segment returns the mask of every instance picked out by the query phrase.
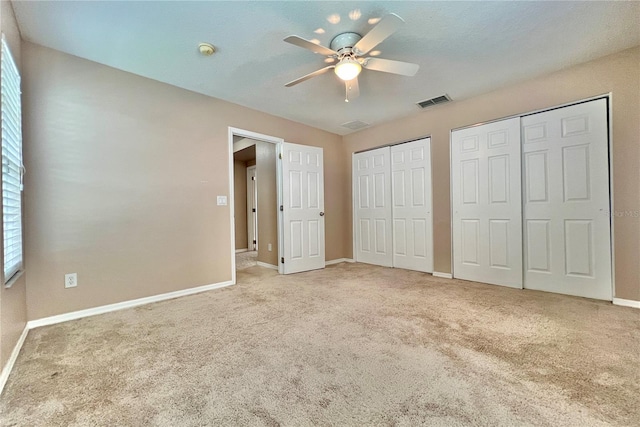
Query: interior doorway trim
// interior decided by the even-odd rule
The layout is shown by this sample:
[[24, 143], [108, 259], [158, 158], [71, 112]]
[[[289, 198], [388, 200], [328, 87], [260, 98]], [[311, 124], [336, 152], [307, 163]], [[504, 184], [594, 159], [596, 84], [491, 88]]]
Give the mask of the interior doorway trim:
[[[229, 160], [228, 164], [229, 170], [229, 197], [230, 231], [231, 277], [232, 284], [236, 284], [235, 238], [235, 206], [234, 183], [234, 136], [256, 140], [274, 144], [276, 145], [276, 155], [281, 152], [281, 147], [284, 142], [283, 138], [271, 136], [233, 127], [228, 127], [228, 144]], [[282, 179], [281, 162], [276, 162], [277, 168], [276, 172], [277, 180], [277, 202], [279, 206], [282, 202], [282, 194], [281, 187]], [[282, 257], [281, 246], [281, 235], [282, 231], [281, 224], [281, 214], [278, 210], [277, 232], [278, 238], [278, 259]], [[281, 275], [282, 264], [278, 262], [278, 270]]]

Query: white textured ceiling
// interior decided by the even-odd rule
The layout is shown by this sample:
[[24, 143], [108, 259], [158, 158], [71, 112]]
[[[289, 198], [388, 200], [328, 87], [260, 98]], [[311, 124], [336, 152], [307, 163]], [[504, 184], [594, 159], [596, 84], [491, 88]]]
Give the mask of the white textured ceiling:
[[[14, 1], [13, 5], [23, 38], [32, 42], [153, 79], [222, 99], [343, 135], [353, 131], [340, 126], [346, 122], [357, 120], [375, 124], [419, 112], [415, 102], [448, 93], [454, 101], [603, 56], [640, 44], [640, 2], [411, 2], [399, 1], [369, 2], [259, 2], [111, 1], [104, 2], [50, 1]], [[393, 12], [402, 17], [407, 23], [377, 48], [383, 58], [412, 62], [421, 66], [414, 78], [364, 70], [360, 77], [360, 98], [344, 103], [344, 86], [333, 73], [328, 73], [290, 88], [284, 88], [285, 83], [322, 67], [324, 57], [283, 42], [284, 37], [293, 34], [328, 45], [333, 36], [346, 31], [365, 33], [372, 27], [367, 21]], [[197, 44], [210, 41], [219, 51], [212, 57], [199, 56]], [[360, 19], [350, 19], [349, 12], [359, 10]], [[330, 16], [339, 16], [339, 23], [329, 23]], [[325, 34], [315, 34], [317, 28], [325, 29]]]

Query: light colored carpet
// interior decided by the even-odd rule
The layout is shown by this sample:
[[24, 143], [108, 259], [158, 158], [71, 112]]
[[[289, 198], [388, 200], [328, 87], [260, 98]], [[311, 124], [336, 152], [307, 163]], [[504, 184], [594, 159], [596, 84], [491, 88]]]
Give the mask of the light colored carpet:
[[33, 330], [29, 334], [0, 402], [0, 426], [58, 426], [353, 425], [502, 425], [579, 426], [640, 424], [640, 311], [591, 300], [436, 278], [421, 273], [356, 264], [339, 264], [320, 271], [287, 276], [256, 266], [239, 272], [237, 286]]
[[246, 269], [257, 265], [257, 251], [249, 251], [236, 254], [236, 269], [237, 271]]

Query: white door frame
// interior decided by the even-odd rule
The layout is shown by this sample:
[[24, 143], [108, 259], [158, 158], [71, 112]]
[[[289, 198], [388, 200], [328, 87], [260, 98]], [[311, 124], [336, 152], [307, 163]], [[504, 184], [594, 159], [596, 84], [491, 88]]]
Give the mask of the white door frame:
[[[608, 161], [609, 171], [609, 186], [610, 190], [609, 205], [611, 210], [610, 214], [611, 238], [610, 244], [612, 269], [611, 267], [611, 281], [613, 300], [616, 301], [615, 270], [615, 232], [614, 228], [615, 220], [615, 216], [613, 213], [614, 200], [613, 159], [613, 131], [612, 102], [612, 93], [610, 92], [591, 97], [537, 110], [525, 112], [474, 124], [451, 129], [449, 133], [450, 175], [451, 173], [451, 151], [452, 135], [454, 131], [482, 125], [511, 118], [524, 116], [561, 108], [604, 98], [607, 99], [608, 115], [608, 147], [609, 157]], [[453, 246], [454, 242], [452, 227], [450, 236], [451, 248], [450, 258], [451, 272], [452, 278], [454, 274], [453, 268], [454, 264]], [[453, 204], [450, 202], [450, 219], [453, 218]], [[454, 200], [453, 199], [452, 187], [450, 184], [450, 201]]]
[[[234, 188], [234, 164], [233, 151], [234, 136], [252, 139], [269, 143], [275, 144], [276, 150], [276, 155], [279, 155], [284, 139], [237, 128], [232, 127], [228, 127], [228, 142], [229, 160], [228, 164], [229, 170], [229, 196], [230, 230], [231, 243], [230, 247], [231, 261], [231, 278], [232, 284], [236, 284], [235, 238], [235, 210], [234, 205], [235, 201]], [[278, 208], [282, 203], [282, 177], [281, 162], [276, 162], [277, 190], [277, 197], [278, 221], [277, 225], [278, 245], [278, 260], [282, 255], [282, 251], [281, 247], [282, 243], [282, 215]], [[282, 264], [278, 262], [278, 272], [282, 275]]]
[[[257, 252], [258, 248], [257, 211], [257, 194], [256, 173], [257, 169], [256, 165], [246, 167], [247, 173], [247, 223], [248, 251], [253, 250]], [[254, 178], [251, 184], [249, 178], [250, 176]], [[249, 229], [253, 229], [253, 233], [249, 233]], [[248, 200], [252, 200], [251, 204]], [[251, 210], [255, 208], [255, 211]]]

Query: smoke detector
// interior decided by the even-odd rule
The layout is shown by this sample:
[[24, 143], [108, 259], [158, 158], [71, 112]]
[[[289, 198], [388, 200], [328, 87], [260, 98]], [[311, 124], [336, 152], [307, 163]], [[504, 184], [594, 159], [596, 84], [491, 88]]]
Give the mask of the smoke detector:
[[214, 52], [215, 54], [215, 48], [212, 44], [208, 43], [200, 43], [198, 47], [201, 54], [205, 56], [209, 56], [213, 55]]

